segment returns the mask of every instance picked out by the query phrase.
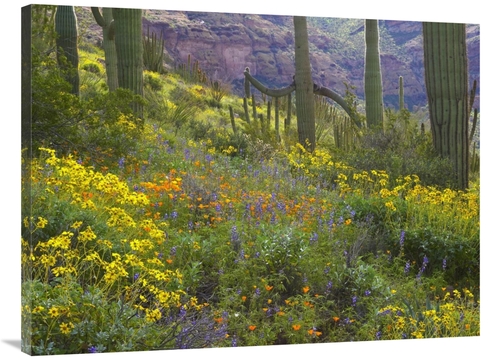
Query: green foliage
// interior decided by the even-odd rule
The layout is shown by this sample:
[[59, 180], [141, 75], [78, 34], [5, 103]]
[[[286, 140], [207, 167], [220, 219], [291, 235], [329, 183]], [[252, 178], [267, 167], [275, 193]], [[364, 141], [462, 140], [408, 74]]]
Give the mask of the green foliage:
[[136, 102], [143, 103], [142, 99], [123, 89], [115, 93], [108, 93], [94, 85], [98, 83], [105, 85], [100, 77], [95, 78], [93, 73], [81, 79], [89, 79], [82, 83], [82, 95], [81, 99], [69, 92], [70, 86], [52, 57], [33, 54], [33, 73], [32, 90], [33, 94], [32, 109], [32, 123], [33, 143], [35, 154], [39, 146], [49, 146], [63, 153], [78, 151], [83, 156], [89, 155], [95, 159], [114, 161], [120, 157], [126, 152], [134, 148], [140, 133], [141, 122], [131, 113], [130, 104]]
[[432, 140], [429, 133], [422, 134], [414, 120], [407, 118], [409, 114], [406, 109], [401, 116], [386, 110], [386, 130], [374, 129], [363, 129], [363, 135], [359, 137], [355, 147], [346, 151], [336, 151], [345, 161], [356, 169], [368, 171], [374, 169], [386, 171], [392, 179], [396, 179], [400, 176], [405, 176], [409, 174], [416, 174], [424, 184], [446, 187], [452, 185], [447, 175], [452, 169], [450, 161], [437, 156], [433, 148]]
[[193, 119], [198, 110], [197, 103], [192, 97], [187, 94], [182, 95], [174, 100], [171, 101], [165, 98], [164, 94], [153, 91], [149, 91], [146, 97], [148, 101], [148, 105], [146, 109], [149, 118], [160, 126], [168, 125], [173, 127], [176, 133], [191, 120]]
[[[80, 99], [64, 91], [68, 86], [53, 57], [35, 56], [33, 105], [37, 146], [55, 147], [39, 149], [35, 158], [23, 158], [22, 287], [23, 351], [33, 354], [52, 354], [262, 345], [479, 335], [479, 185], [464, 193], [446, 187], [438, 172], [447, 170], [434, 154], [429, 134], [422, 134], [411, 113], [386, 111], [388, 123], [385, 133], [363, 128], [349, 152], [332, 142], [332, 122], [318, 123], [323, 140], [311, 154], [293, 138], [285, 137], [281, 147], [266, 120], [247, 123], [235, 116], [236, 133], [232, 130], [226, 105], [230, 105], [236, 114], [243, 114], [242, 100], [225, 93], [222, 107], [206, 106], [212, 98], [208, 84], [179, 82], [179, 75], [145, 72], [144, 122], [134, 115], [130, 103], [144, 100], [129, 90], [105, 91], [101, 75], [82, 69], [87, 79]], [[332, 109], [319, 107], [316, 112], [328, 115]], [[355, 98], [347, 96], [350, 106], [355, 107]], [[257, 106], [258, 115], [265, 113]]]
[[156, 91], [161, 91], [163, 87], [162, 81], [160, 79], [156, 74], [152, 72], [146, 71], [144, 75], [144, 82], [145, 86], [150, 88], [151, 90]]
[[223, 84], [218, 80], [213, 80], [215, 81], [210, 81], [210, 85], [207, 90], [208, 90], [209, 97], [208, 104], [213, 107], [217, 107], [220, 108], [222, 99], [226, 96], [228, 92]]
[[78, 143], [78, 133], [77, 126], [83, 119], [82, 105], [77, 96], [71, 93], [71, 85], [67, 82], [63, 72], [58, 68], [55, 60], [51, 57], [47, 56], [43, 56], [34, 50], [32, 58], [33, 69], [32, 74], [32, 136], [34, 149], [43, 144], [48, 145], [62, 151], [67, 151], [76, 143]]

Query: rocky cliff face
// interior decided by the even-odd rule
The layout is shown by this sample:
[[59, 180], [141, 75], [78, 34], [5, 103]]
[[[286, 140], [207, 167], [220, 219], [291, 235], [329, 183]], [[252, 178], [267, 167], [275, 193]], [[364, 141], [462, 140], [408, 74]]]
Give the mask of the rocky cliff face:
[[[232, 85], [235, 92], [242, 93], [243, 70], [249, 66], [251, 74], [270, 87], [280, 87], [291, 83], [294, 72], [294, 43], [293, 20], [290, 16], [169, 11], [165, 10], [146, 10], [144, 18], [144, 29], [164, 35], [166, 51], [174, 64], [186, 63], [188, 55], [199, 62], [201, 68], [211, 77]], [[364, 46], [364, 20], [358, 19], [308, 18], [310, 53], [313, 77], [316, 83], [330, 88], [339, 93], [345, 93], [345, 83], [355, 87], [354, 93], [363, 100]], [[399, 76], [404, 78], [406, 106], [410, 109], [426, 105], [423, 61], [422, 26], [421, 22], [401, 21], [380, 21], [381, 64], [384, 89], [384, 100], [387, 105], [398, 108]], [[468, 39], [470, 82], [476, 79], [479, 86], [479, 25], [467, 25]]]

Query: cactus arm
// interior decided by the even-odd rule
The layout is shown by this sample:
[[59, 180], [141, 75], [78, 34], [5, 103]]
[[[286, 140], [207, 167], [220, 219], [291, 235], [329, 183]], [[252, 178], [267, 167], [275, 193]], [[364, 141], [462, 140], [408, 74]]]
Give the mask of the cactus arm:
[[94, 18], [99, 26], [104, 27], [108, 25], [105, 21], [98, 7], [91, 7], [91, 11], [94, 17]]
[[[327, 97], [334, 101], [340, 106], [344, 109], [351, 119], [355, 122], [356, 126], [361, 127], [361, 123], [358, 116], [351, 110], [346, 102], [341, 95], [330, 89], [325, 87], [314, 85], [314, 94], [315, 94]], [[247, 68], [244, 73], [245, 78], [256, 88], [263, 93], [269, 96], [278, 97], [285, 96], [292, 93], [295, 89], [295, 83], [283, 88], [279, 89], [270, 89], [251, 76]]]
[[353, 120], [357, 127], [362, 127], [362, 125], [357, 114], [352, 111], [343, 97], [334, 91], [328, 88], [320, 86], [315, 86], [315, 94], [324, 96], [329, 98], [335, 102], [344, 109], [351, 119]]
[[294, 91], [295, 89], [295, 84], [292, 84], [286, 87], [284, 87], [280, 89], [271, 89], [266, 87], [261, 83], [249, 74], [248, 68], [244, 70], [244, 74], [245, 78], [257, 89], [263, 93], [269, 96], [274, 97], [278, 97], [285, 96]]
[[105, 54], [105, 61], [107, 80], [109, 91], [114, 91], [118, 86], [118, 77], [116, 49], [114, 39], [115, 35], [114, 26], [114, 22], [111, 8], [102, 8], [102, 14], [98, 7], [90, 7], [96, 23], [103, 29], [103, 47]]

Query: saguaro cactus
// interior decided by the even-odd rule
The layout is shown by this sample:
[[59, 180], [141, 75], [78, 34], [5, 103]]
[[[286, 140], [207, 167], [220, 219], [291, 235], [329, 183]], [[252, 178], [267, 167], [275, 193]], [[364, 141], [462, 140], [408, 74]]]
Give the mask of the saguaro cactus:
[[55, 18], [55, 30], [57, 34], [56, 44], [57, 48], [57, 57], [59, 64], [59, 66], [67, 72], [67, 80], [72, 86], [71, 92], [76, 95], [79, 95], [79, 82], [78, 65], [79, 63], [77, 41], [78, 36], [77, 21], [74, 6], [57, 6]]
[[295, 76], [296, 96], [297, 121], [299, 141], [307, 150], [314, 151], [315, 147], [315, 121], [314, 98], [314, 93], [309, 54], [307, 23], [306, 17], [302, 16], [294, 16], [293, 20], [294, 24], [295, 38], [295, 62], [296, 72]]
[[432, 137], [435, 150], [443, 157], [447, 157], [451, 159], [455, 171], [454, 178], [459, 188], [464, 189], [468, 187], [469, 157], [468, 127], [470, 110], [469, 106], [468, 75], [468, 67], [465, 24], [451, 23], [437, 23], [423, 22], [423, 34], [425, 81], [429, 106], [429, 111]]
[[365, 22], [365, 40], [366, 44], [364, 80], [366, 108], [366, 119], [368, 127], [372, 127], [383, 126], [383, 119], [384, 111], [383, 100], [382, 81], [380, 61], [378, 20], [367, 19]]
[[[129, 89], [137, 95], [143, 96], [143, 54], [142, 31], [142, 9], [137, 9], [113, 8], [112, 13], [114, 19], [115, 29], [115, 42], [117, 57], [118, 81], [119, 87]], [[134, 103], [133, 108], [139, 117], [142, 117], [142, 105], [138, 103]]]
[[105, 61], [108, 89], [113, 92], [118, 86], [117, 61], [115, 42], [115, 34], [113, 17], [112, 12], [112, 8], [103, 8], [101, 13], [98, 7], [91, 7], [91, 10], [98, 25], [102, 27], [103, 31], [103, 47], [105, 54]]
[[163, 32], [158, 39], [157, 33], [150, 33], [148, 25], [147, 31], [147, 35], [145, 35], [143, 40], [144, 54], [144, 65], [146, 69], [154, 72], [161, 73], [163, 72], [164, 48], [165, 41], [163, 37]]

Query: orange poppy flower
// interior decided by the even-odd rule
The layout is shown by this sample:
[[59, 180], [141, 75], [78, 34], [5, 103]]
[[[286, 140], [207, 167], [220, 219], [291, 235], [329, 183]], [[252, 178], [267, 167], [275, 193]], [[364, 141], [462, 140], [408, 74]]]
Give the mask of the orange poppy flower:
[[251, 325], [248, 327], [250, 331], [254, 331], [256, 328], [256, 326], [255, 325]]
[[214, 319], [214, 321], [218, 322], [216, 323], [221, 323], [223, 320], [223, 318], [221, 317], [217, 318]]
[[241, 298], [243, 302], [246, 301], [247, 297], [246, 296], [242, 296]]
[[340, 318], [335, 316], [334, 318], [333, 316], [333, 320], [336, 322], [337, 322], [341, 319]]
[[273, 289], [273, 286], [267, 285], [266, 284], [265, 288], [268, 292], [269, 291]]
[[296, 324], [292, 325], [292, 327], [294, 331], [298, 331], [301, 327], [301, 325], [299, 324]]
[[310, 292], [308, 291], [310, 290], [309, 286], [304, 286], [306, 287], [302, 287], [304, 288], [302, 289], [304, 293]]

